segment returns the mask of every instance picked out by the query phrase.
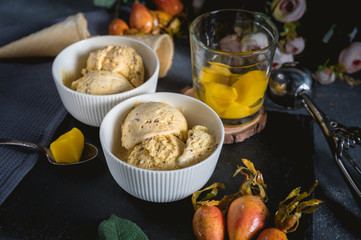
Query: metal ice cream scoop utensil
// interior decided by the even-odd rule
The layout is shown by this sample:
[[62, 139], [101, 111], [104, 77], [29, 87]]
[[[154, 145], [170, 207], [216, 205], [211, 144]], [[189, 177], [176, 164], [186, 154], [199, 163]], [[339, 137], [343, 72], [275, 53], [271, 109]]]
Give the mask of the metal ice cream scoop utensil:
[[49, 162], [55, 165], [75, 165], [80, 164], [91, 161], [92, 160], [98, 155], [98, 149], [94, 145], [87, 143], [84, 144], [84, 148], [83, 153], [79, 161], [80, 162], [66, 163], [62, 163], [56, 162], [50, 148], [44, 147], [34, 143], [31, 143], [17, 140], [7, 139], [0, 139], [0, 145], [13, 145], [26, 147], [35, 149], [40, 151], [45, 154]]
[[347, 150], [349, 150], [357, 145], [361, 146], [361, 128], [357, 127], [347, 127], [330, 118], [324, 113], [319, 108], [311, 99], [313, 81], [312, 74], [308, 69], [298, 66], [284, 66], [272, 73], [269, 82], [269, 96], [272, 101], [287, 108], [305, 107], [308, 112], [318, 124], [320, 126], [333, 154], [333, 156], [338, 166], [349, 185], [354, 192], [359, 198], [361, 201], [361, 186], [345, 165], [345, 161], [348, 161], [355, 171], [353, 171], [361, 176], [361, 170], [350, 156]]

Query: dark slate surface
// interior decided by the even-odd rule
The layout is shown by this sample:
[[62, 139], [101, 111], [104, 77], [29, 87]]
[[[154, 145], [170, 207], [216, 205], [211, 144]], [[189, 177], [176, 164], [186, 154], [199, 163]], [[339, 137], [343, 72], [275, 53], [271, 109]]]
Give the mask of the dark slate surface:
[[[59, 168], [49, 165], [43, 156], [23, 149], [15, 152], [13, 148], [10, 158], [17, 159], [19, 154], [29, 156], [29, 160], [34, 166], [0, 207], [0, 239], [96, 239], [97, 227], [101, 221], [114, 214], [136, 222], [151, 239], [192, 239], [191, 225], [192, 211], [190, 199], [164, 204], [147, 203], [132, 197], [119, 188], [109, 174], [102, 152], [96, 162], [87, 165], [70, 168]], [[242, 143], [224, 146], [220, 160], [210, 182], [222, 181], [228, 186], [227, 191], [236, 189], [237, 185], [231, 175], [241, 158], [249, 158], [264, 174], [270, 195], [269, 208], [274, 212], [278, 202], [289, 191], [298, 185], [307, 190], [315, 178], [320, 181], [314, 196], [324, 201], [321, 208], [311, 216], [303, 216], [300, 228], [296, 233], [288, 235], [290, 239], [361, 239], [361, 211], [355, 202], [336, 165], [320, 129], [308, 116], [304, 109], [285, 111], [266, 100], [266, 109], [268, 113], [268, 122], [265, 130]], [[20, 137], [47, 145], [56, 136], [71, 126], [77, 126], [86, 133], [86, 139], [100, 146], [97, 135], [98, 128], [88, 127], [76, 121], [65, 112], [55, 91], [50, 72], [52, 58], [40, 58], [42, 59], [0, 60], [1, 133], [7, 137]], [[52, 3], [40, 0], [32, 1], [8, 1], [0, 0], [0, 43], [4, 44], [53, 23], [66, 16], [81, 11], [86, 12], [91, 34], [103, 34], [107, 31], [106, 27], [113, 15], [104, 9], [94, 7], [91, 1], [57, 1]], [[330, 85], [317, 85], [315, 89], [315, 102], [331, 117], [346, 125], [361, 126], [361, 86], [351, 87], [345, 82], [338, 81]], [[334, 52], [327, 49], [318, 41], [323, 32], [318, 27], [322, 24], [337, 22], [345, 26], [353, 26], [354, 9], [348, 1], [332, 6], [326, 4], [316, 8], [320, 12], [324, 9], [322, 18], [305, 18], [309, 31], [316, 32], [316, 39], [312, 42], [312, 36], [308, 36], [308, 49], [301, 58], [303, 64], [312, 69], [318, 64], [322, 64], [330, 52], [334, 57], [345, 42], [339, 41], [333, 46]], [[173, 66], [167, 77], [159, 80], [158, 91], [178, 92], [185, 86], [191, 84], [191, 70], [188, 40], [176, 40], [176, 53]], [[27, 118], [26, 112], [21, 112], [24, 106], [21, 102], [27, 102], [29, 112], [33, 108], [41, 112], [48, 121], [40, 131], [31, 128], [38, 124], [30, 114]], [[37, 94], [53, 95], [51, 109], [37, 109], [47, 99], [39, 97], [37, 104], [30, 101]], [[32, 88], [25, 92], [24, 85], [37, 81], [40, 92], [36, 93]], [[349, 13], [349, 22], [345, 20], [345, 13]], [[352, 75], [360, 79], [360, 72]], [[54, 110], [60, 117], [49, 113]], [[359, 33], [354, 40], [360, 41]], [[9, 108], [13, 104], [19, 108]]]

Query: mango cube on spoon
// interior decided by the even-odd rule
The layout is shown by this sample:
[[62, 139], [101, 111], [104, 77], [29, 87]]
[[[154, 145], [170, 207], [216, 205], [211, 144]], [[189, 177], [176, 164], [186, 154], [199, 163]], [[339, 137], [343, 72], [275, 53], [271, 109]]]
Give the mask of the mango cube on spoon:
[[77, 128], [73, 128], [73, 129], [60, 136], [60, 137], [53, 142], [51, 143], [50, 148], [56, 162], [59, 163], [68, 163], [79, 162], [81, 156], [84, 148], [84, 136], [81, 131]]

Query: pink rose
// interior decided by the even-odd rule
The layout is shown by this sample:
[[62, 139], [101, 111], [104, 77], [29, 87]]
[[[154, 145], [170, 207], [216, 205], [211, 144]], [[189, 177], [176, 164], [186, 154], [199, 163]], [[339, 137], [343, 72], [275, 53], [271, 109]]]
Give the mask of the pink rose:
[[294, 62], [294, 58], [292, 54], [289, 54], [281, 52], [277, 47], [275, 53], [273, 60], [272, 69], [273, 70], [279, 68], [283, 64], [289, 62]]
[[336, 77], [334, 71], [331, 69], [327, 67], [323, 67], [325, 68], [320, 69], [315, 72], [314, 77], [316, 81], [322, 84], [329, 84], [335, 81]]
[[287, 42], [285, 46], [285, 49], [287, 53], [291, 54], [296, 55], [300, 53], [304, 50], [305, 46], [305, 42], [303, 38], [304, 37], [297, 37], [292, 40]]
[[274, 10], [272, 14], [275, 19], [280, 22], [286, 23], [287, 22], [293, 22], [299, 20], [303, 15], [306, 9], [306, 0], [273, 0], [272, 7]]
[[254, 33], [248, 34], [244, 37], [241, 39], [242, 47], [241, 45], [242, 52], [249, 52], [259, 50], [265, 48], [269, 45], [269, 43], [267, 35], [261, 32], [257, 33]]
[[340, 64], [343, 64], [347, 73], [352, 73], [356, 72], [361, 69], [361, 42], [354, 42], [347, 48], [342, 50], [339, 56], [338, 61]]

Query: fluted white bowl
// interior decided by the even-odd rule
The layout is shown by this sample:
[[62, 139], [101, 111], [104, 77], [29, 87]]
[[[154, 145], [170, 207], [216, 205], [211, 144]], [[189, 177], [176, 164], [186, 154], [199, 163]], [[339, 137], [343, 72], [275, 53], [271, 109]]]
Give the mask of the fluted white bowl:
[[[120, 103], [110, 110], [103, 120], [100, 127], [100, 138], [101, 144], [109, 170], [111, 174], [120, 187], [130, 194], [141, 199], [152, 202], [170, 202], [183, 199], [190, 195], [204, 186], [210, 178], [214, 171], [223, 145], [224, 137], [224, 130], [223, 125], [219, 117], [210, 107], [194, 98], [182, 94], [158, 92], [160, 93], [146, 94], [130, 98]], [[205, 126], [214, 133], [218, 145], [215, 151], [206, 159], [197, 164], [182, 169], [161, 171], [144, 169], [133, 166], [116, 157], [114, 153], [116, 148], [121, 147], [121, 125], [131, 108], [137, 103], [142, 103], [145, 102], [165, 102], [183, 110], [183, 112], [188, 122], [190, 128], [198, 124]]]
[[[145, 44], [137, 40], [119, 36], [98, 36], [79, 41], [69, 46], [59, 53], [55, 59], [52, 66], [52, 74], [59, 94], [62, 102], [69, 113], [79, 121], [92, 126], [100, 126], [102, 120], [108, 111], [117, 104], [124, 100], [137, 95], [155, 92], [157, 87], [159, 68], [159, 61], [155, 51]], [[135, 49], [138, 54], [142, 57], [145, 68], [145, 82], [140, 86], [128, 91], [121, 93], [109, 95], [93, 95], [76, 92], [64, 84], [64, 76], [71, 76], [74, 80], [80, 77], [81, 69], [85, 67], [87, 58], [91, 52], [109, 45], [116, 45], [120, 46], [125, 45], [129, 46]]]

